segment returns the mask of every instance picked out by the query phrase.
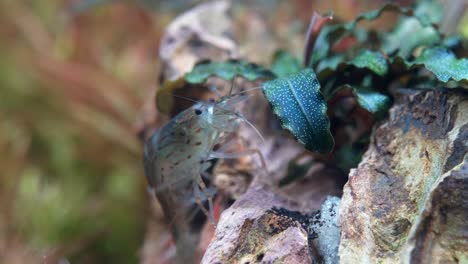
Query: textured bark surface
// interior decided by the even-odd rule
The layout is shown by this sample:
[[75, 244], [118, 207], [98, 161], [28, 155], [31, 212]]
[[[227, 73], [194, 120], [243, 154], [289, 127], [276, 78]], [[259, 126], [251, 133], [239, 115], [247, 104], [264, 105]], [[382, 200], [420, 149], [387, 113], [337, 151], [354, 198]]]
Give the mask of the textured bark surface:
[[391, 109], [389, 119], [377, 128], [373, 134], [371, 144], [358, 168], [351, 171], [348, 183], [345, 185], [341, 208], [342, 232], [340, 255], [342, 263], [456, 263], [467, 260], [468, 226], [467, 222], [468, 216], [468, 175], [467, 158], [468, 126], [468, 102], [466, 93], [451, 91], [427, 91], [401, 90], [396, 96], [395, 106]]

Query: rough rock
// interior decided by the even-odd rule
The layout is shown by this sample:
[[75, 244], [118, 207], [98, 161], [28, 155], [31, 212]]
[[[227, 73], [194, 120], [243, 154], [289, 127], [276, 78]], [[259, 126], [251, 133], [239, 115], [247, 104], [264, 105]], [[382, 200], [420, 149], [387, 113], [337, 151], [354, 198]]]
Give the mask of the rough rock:
[[329, 196], [323, 203], [320, 211], [313, 214], [309, 221], [308, 231], [312, 245], [317, 250], [317, 257], [322, 263], [331, 264], [339, 263], [338, 249], [340, 244], [341, 230], [339, 212], [340, 198]]
[[301, 221], [301, 217], [289, 216], [272, 209], [275, 208], [286, 208], [290, 206], [287, 201], [276, 194], [271, 189], [264, 187], [259, 186], [252, 187], [238, 200], [228, 209], [223, 212], [220, 220], [217, 226], [216, 233], [203, 258], [201, 263], [311, 263], [311, 257], [309, 253], [308, 239], [308, 235]]
[[323, 204], [321, 209], [309, 214], [292, 210], [296, 203], [286, 199], [271, 187], [261, 186], [256, 186], [251, 188], [228, 209], [224, 211], [217, 226], [215, 235], [203, 258], [202, 263], [338, 263], [338, 249], [340, 238], [339, 216], [338, 211], [340, 199], [336, 197], [328, 197]]
[[468, 263], [467, 245], [468, 241], [467, 229], [468, 209], [468, 164], [465, 159], [464, 163], [443, 175], [443, 179], [432, 192], [423, 212], [417, 219], [418, 224], [411, 231], [407, 243], [405, 254], [403, 260], [408, 263]]
[[342, 263], [456, 263], [467, 260], [468, 250], [466, 246], [468, 242], [468, 201], [467, 197], [468, 187], [467, 147], [468, 137], [468, 99], [466, 92], [456, 91], [408, 90], [399, 90], [387, 121], [380, 125], [373, 133], [370, 146], [357, 169], [351, 171], [348, 182], [344, 188], [340, 211], [342, 229], [341, 242], [339, 252]]

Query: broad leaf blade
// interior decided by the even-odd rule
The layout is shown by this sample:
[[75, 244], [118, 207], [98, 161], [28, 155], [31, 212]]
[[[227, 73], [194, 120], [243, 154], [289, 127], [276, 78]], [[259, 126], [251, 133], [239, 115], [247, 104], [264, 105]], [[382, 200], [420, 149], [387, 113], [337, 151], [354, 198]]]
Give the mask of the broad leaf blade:
[[369, 79], [365, 79], [363, 83], [359, 85], [355, 85], [347, 84], [340, 86], [333, 91], [336, 92], [342, 89], [348, 89], [352, 91], [359, 105], [363, 108], [369, 112], [373, 114], [381, 114], [389, 108], [391, 104], [391, 100], [389, 96], [378, 91], [372, 88]]
[[[397, 5], [389, 3], [375, 10], [360, 14], [351, 22], [332, 25], [325, 25], [322, 29], [316, 41], [315, 47], [310, 59], [310, 65], [315, 66], [326, 58], [337, 54], [331, 47], [335, 47], [348, 37], [352, 36], [356, 41], [358, 46], [364, 46], [372, 43], [379, 46], [378, 48], [388, 54], [392, 53], [399, 49], [399, 54], [406, 57], [416, 48], [422, 46], [429, 46], [441, 41], [440, 33], [436, 29], [434, 25], [440, 22], [440, 15], [439, 13], [442, 9], [433, 1], [422, 1], [414, 7], [416, 9], [401, 7]], [[365, 20], [370, 21], [376, 20], [385, 12], [397, 12], [402, 15], [399, 25], [393, 32], [381, 34], [377, 41], [369, 36], [369, 31], [359, 31], [357, 27], [358, 23]]]
[[320, 86], [312, 69], [304, 69], [298, 73], [290, 76], [265, 82], [262, 88], [267, 99], [270, 103], [274, 112], [280, 120], [283, 127], [291, 132], [299, 142], [305, 145], [305, 148], [311, 151], [330, 152], [334, 145], [334, 141], [329, 129], [330, 124], [326, 114], [327, 106], [320, 92]]
[[416, 6], [415, 8], [414, 15], [420, 20], [423, 25], [427, 25], [431, 24], [433, 25], [437, 25], [441, 23], [444, 15], [444, 7], [440, 1], [428, 0], [424, 0], [426, 1], [419, 1]]
[[351, 64], [358, 68], [366, 68], [370, 70], [376, 74], [380, 76], [384, 76], [387, 72], [388, 71], [388, 67], [387, 62], [384, 56], [380, 53], [367, 50], [365, 50], [357, 56], [350, 61], [349, 64]]
[[357, 101], [361, 107], [374, 114], [381, 113], [389, 108], [391, 102], [390, 98], [386, 95], [367, 87], [359, 87], [353, 89], [353, 93], [356, 95]]
[[191, 72], [187, 73], [185, 76], [185, 80], [190, 83], [203, 83], [211, 76], [216, 76], [223, 79], [228, 80], [232, 80], [235, 76], [240, 76], [250, 81], [262, 78], [272, 78], [276, 76], [273, 73], [267, 69], [259, 65], [240, 60], [230, 60], [222, 62], [217, 62], [207, 61], [201, 62], [194, 66]]
[[357, 25], [360, 21], [366, 20], [370, 21], [378, 19], [382, 13], [389, 11], [397, 12], [408, 16], [413, 15], [413, 10], [409, 8], [404, 8], [394, 4], [387, 4], [378, 9], [363, 13], [356, 17], [355, 20], [348, 23], [339, 24], [331, 26], [331, 29], [327, 30], [326, 34], [328, 35], [327, 38], [331, 44], [332, 43], [341, 38], [345, 35], [351, 34], [355, 29]]
[[391, 54], [398, 50], [398, 55], [406, 58], [410, 56], [413, 51], [417, 48], [423, 46], [429, 46], [434, 44], [440, 42], [441, 39], [440, 34], [434, 27], [430, 26], [423, 27], [419, 19], [413, 17], [409, 17], [401, 20], [401, 21], [394, 31], [385, 35], [384, 38], [384, 43], [381, 49], [387, 54]]
[[468, 59], [466, 58], [457, 59], [454, 54], [450, 51], [444, 48], [440, 47], [426, 48], [421, 55], [420, 55], [412, 65], [423, 64], [427, 70], [431, 71], [440, 81], [445, 82], [449, 81], [450, 78], [456, 81], [468, 80]]

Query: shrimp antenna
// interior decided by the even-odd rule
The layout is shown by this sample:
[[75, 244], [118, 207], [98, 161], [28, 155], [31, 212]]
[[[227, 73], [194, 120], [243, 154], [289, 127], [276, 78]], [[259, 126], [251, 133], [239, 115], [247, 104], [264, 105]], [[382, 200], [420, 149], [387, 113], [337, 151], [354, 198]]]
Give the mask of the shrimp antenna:
[[247, 93], [254, 90], [257, 90], [263, 87], [261, 86], [257, 86], [259, 87], [255, 87], [244, 90], [234, 94], [231, 94], [230, 97], [232, 97], [244, 94], [245, 93]]
[[244, 97], [236, 97], [243, 94], [236, 94], [232, 96], [231, 97], [224, 100], [226, 106], [234, 105], [238, 103], [248, 99], [250, 95], [248, 95]]
[[265, 139], [264, 138], [256, 127], [249, 121], [243, 116], [241, 114], [237, 113], [236, 114], [237, 118], [238, 117], [252, 128], [255, 132], [260, 138], [263, 141], [261, 142], [265, 142]]
[[241, 94], [249, 92], [254, 90], [258, 90], [258, 89], [262, 88], [262, 86], [258, 86], [256, 87], [250, 88], [239, 92], [238, 94]]
[[234, 88], [235, 84], [236, 76], [234, 77], [233, 78], [231, 82], [231, 85], [230, 90], [228, 95], [231, 96], [232, 94], [232, 92]]
[[[234, 94], [232, 94], [233, 89], [235, 85], [235, 78], [234, 80], [233, 78], [231, 87], [229, 93], [230, 94], [226, 97], [231, 97], [225, 101], [227, 101], [233, 98], [234, 97], [241, 95], [248, 92], [262, 88], [262, 86], [255, 87], [244, 90]], [[177, 98], [183, 99], [189, 101], [197, 103], [203, 103], [202, 101], [198, 101], [190, 98], [188, 97], [183, 96], [171, 93], [171, 95]], [[216, 88], [212, 88], [218, 95], [219, 91], [216, 90]]]
[[174, 97], [186, 100], [197, 103], [200, 103], [200, 101], [195, 100], [184, 96], [173, 94], [171, 95], [174, 96]]
[[[262, 135], [256, 127], [249, 121], [243, 116], [239, 113], [229, 110], [224, 107], [223, 107], [216, 104], [214, 106], [219, 108], [223, 110], [236, 116], [243, 121], [252, 128], [262, 141], [263, 142], [265, 141], [264, 137]], [[240, 100], [244, 100], [248, 98], [250, 96], [245, 96], [247, 97]], [[229, 100], [230, 100], [234, 99], [232, 97], [228, 99], [225, 102]], [[234, 103], [234, 104], [238, 102], [239, 101], [234, 101]], [[232, 104], [233, 102], [229, 102]], [[239, 95], [238, 93], [237, 95]]]
[[230, 105], [232, 105], [244, 100], [248, 99], [250, 96], [251, 95], [247, 95], [245, 98], [241, 99], [237, 98], [237, 96], [240, 96], [251, 91], [256, 90], [261, 88], [263, 87], [260, 86], [252, 88], [230, 95], [231, 96], [224, 96], [229, 98], [225, 99], [224, 98], [224, 102], [229, 102]]

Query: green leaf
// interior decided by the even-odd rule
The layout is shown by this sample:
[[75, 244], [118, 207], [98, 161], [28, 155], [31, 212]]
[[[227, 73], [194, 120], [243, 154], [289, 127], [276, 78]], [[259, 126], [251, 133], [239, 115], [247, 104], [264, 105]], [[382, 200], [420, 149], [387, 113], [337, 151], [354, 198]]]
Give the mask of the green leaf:
[[328, 40], [328, 36], [331, 31], [337, 26], [333, 25], [326, 25], [324, 26], [323, 26], [315, 42], [315, 45], [313, 51], [311, 55], [310, 61], [308, 66], [312, 66], [323, 61], [327, 56], [329, 52], [330, 48], [330, 41]]
[[372, 113], [380, 113], [388, 109], [390, 105], [391, 100], [387, 95], [380, 93], [368, 87], [356, 87], [352, 89], [355, 95], [360, 106]]
[[299, 72], [302, 68], [302, 66], [299, 60], [291, 54], [288, 52], [280, 50], [275, 53], [272, 64], [271, 69], [278, 77], [285, 77], [292, 74]]
[[407, 58], [417, 47], [424, 46], [429, 46], [441, 41], [440, 33], [432, 26], [423, 27], [420, 21], [413, 17], [409, 17], [411, 18], [406, 18], [401, 21], [394, 31], [386, 35], [384, 39], [384, 43], [382, 49], [385, 53], [389, 54], [394, 52], [398, 49], [398, 55]]
[[427, 70], [431, 71], [439, 80], [443, 82], [448, 82], [450, 78], [456, 81], [468, 80], [468, 59], [465, 58], [457, 59], [454, 54], [450, 51], [444, 48], [440, 47], [434, 47], [425, 49], [420, 56], [416, 59], [414, 63], [410, 63], [413, 65], [423, 64]]
[[190, 83], [202, 83], [206, 81], [210, 76], [216, 76], [223, 79], [228, 80], [232, 80], [235, 76], [240, 76], [250, 81], [262, 78], [274, 78], [275, 76], [272, 72], [265, 68], [259, 65], [241, 60], [227, 60], [229, 61], [219, 62], [204, 61], [195, 65], [191, 72], [187, 73], [185, 76], [185, 80]]
[[424, 46], [429, 46], [437, 43], [441, 41], [441, 36], [437, 29], [433, 26], [441, 22], [443, 13], [443, 8], [438, 1], [429, 1], [419, 1], [414, 10], [414, 16], [406, 17], [402, 17], [399, 22], [394, 31], [384, 36], [383, 51], [388, 54], [398, 50], [398, 55], [407, 58], [417, 47]]
[[366, 76], [360, 85], [349, 84], [345, 84], [338, 87], [333, 90], [333, 94], [343, 89], [348, 89], [352, 91], [355, 96], [358, 103], [361, 107], [373, 114], [378, 114], [382, 113], [390, 107], [391, 101], [390, 97], [372, 88], [371, 78], [367, 77]]
[[[433, 47], [424, 49], [418, 57], [414, 61], [410, 61], [405, 58], [398, 56], [390, 59], [391, 63], [391, 68], [397, 71], [398, 74], [402, 72], [407, 73], [411, 69], [417, 69], [424, 68], [434, 74], [435, 78], [431, 79], [424, 75], [418, 77], [420, 79], [412, 78], [418, 80], [411, 85], [415, 86], [422, 85], [427, 87], [429, 82], [433, 84], [428, 86], [436, 87], [438, 81], [443, 82], [445, 88], [454, 87], [461, 87], [468, 79], [468, 58], [463, 58], [457, 59], [453, 52], [446, 48], [438, 46], [440, 47]], [[452, 83], [448, 82], [453, 79]]]
[[283, 127], [291, 132], [300, 143], [304, 144], [306, 149], [311, 151], [330, 152], [334, 145], [334, 141], [329, 129], [330, 124], [326, 114], [327, 109], [326, 104], [320, 92], [320, 86], [313, 70], [309, 69], [304, 69], [296, 74], [268, 81], [263, 84], [263, 91], [273, 110], [280, 120]]
[[[376, 49], [381, 49], [388, 54], [398, 50], [400, 56], [408, 56], [416, 48], [420, 46], [427, 46], [438, 43], [441, 39], [440, 34], [433, 26], [440, 21], [440, 14], [435, 12], [443, 10], [433, 1], [420, 1], [415, 10], [411, 8], [404, 8], [394, 4], [387, 4], [378, 9], [361, 14], [351, 22], [332, 25], [325, 25], [322, 29], [316, 41], [315, 49], [312, 54], [311, 65], [316, 65], [329, 56], [337, 55], [330, 50], [332, 46], [339, 43], [346, 37], [351, 35], [357, 40], [358, 44], [362, 48], [369, 45]], [[395, 12], [403, 15], [398, 26], [392, 33], [382, 34], [376, 39], [371, 37], [369, 31], [360, 31], [357, 27], [359, 22], [365, 20], [370, 21], [378, 19], [383, 13], [388, 11]]]
[[316, 65], [317, 74], [320, 76], [322, 70], [330, 70], [334, 71], [338, 66], [342, 62], [349, 60], [349, 53], [339, 52], [337, 53], [330, 50], [332, 46], [340, 42], [344, 37], [352, 35], [358, 40], [359, 45], [368, 44], [372, 41], [369, 40], [369, 33], [365, 31], [356, 29], [359, 22], [363, 20], [367, 20], [371, 21], [379, 18], [381, 14], [387, 11], [395, 11], [403, 14], [410, 15], [412, 14], [412, 10], [408, 8], [402, 8], [393, 4], [387, 4], [379, 9], [364, 13], [358, 16], [351, 22], [332, 25], [325, 25], [317, 38], [310, 62], [311, 66]]
[[317, 64], [316, 71], [319, 76], [323, 73], [321, 72], [327, 70], [330, 71], [335, 71], [339, 66], [343, 64], [346, 59], [344, 55], [342, 54], [336, 54], [338, 55], [333, 55], [323, 59]]
[[441, 23], [442, 22], [444, 7], [440, 1], [434, 0], [419, 0], [414, 11], [414, 15], [420, 20], [423, 25], [427, 25], [431, 24], [436, 25]]
[[338, 77], [345, 72], [349, 74], [353, 74], [352, 68], [351, 70], [349, 66], [353, 66], [359, 69], [365, 69], [380, 76], [383, 76], [388, 73], [388, 63], [384, 56], [379, 52], [375, 52], [367, 50], [363, 50], [355, 57], [347, 60], [343, 54], [333, 55], [320, 61], [316, 68], [318, 79], [322, 81], [333, 75]]
[[350, 61], [349, 64], [353, 65], [358, 68], [366, 68], [370, 70], [378, 75], [383, 76], [387, 73], [388, 69], [388, 68], [387, 62], [384, 56], [380, 53], [367, 50], [365, 50], [357, 56]]
[[371, 21], [379, 18], [382, 13], [389, 11], [397, 12], [406, 15], [413, 15], [413, 10], [409, 8], [403, 8], [397, 5], [393, 4], [386, 4], [378, 9], [371, 11], [363, 13], [356, 17], [352, 22], [334, 25], [331, 29], [327, 32], [329, 36], [328, 39], [329, 41], [334, 42], [345, 34], [348, 34], [352, 32], [360, 21], [365, 20]]

